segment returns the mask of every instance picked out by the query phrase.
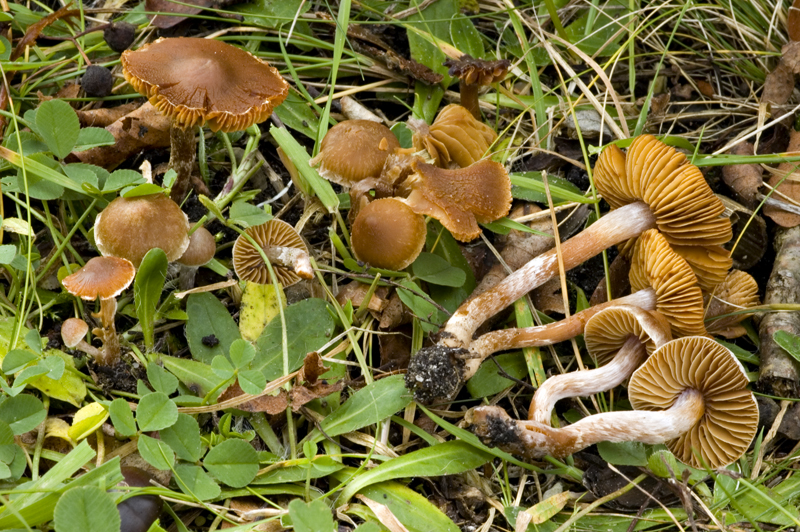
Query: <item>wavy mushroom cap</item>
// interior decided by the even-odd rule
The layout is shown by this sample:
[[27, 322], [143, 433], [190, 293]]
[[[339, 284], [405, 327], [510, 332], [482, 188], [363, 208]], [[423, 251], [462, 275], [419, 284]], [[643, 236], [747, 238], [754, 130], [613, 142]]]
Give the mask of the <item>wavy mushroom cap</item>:
[[147, 96], [153, 106], [172, 118], [178, 126], [184, 128], [207, 124], [214, 131], [230, 132], [243, 130], [251, 125], [266, 120], [274, 110], [288, 96], [288, 85], [277, 70], [244, 50], [220, 41], [208, 39], [179, 37], [175, 38], [161, 38], [134, 51], [126, 51], [121, 55], [124, 77], [139, 93]]
[[[706, 319], [731, 313], [754, 307], [760, 304], [758, 292], [758, 286], [755, 280], [748, 274], [739, 270], [732, 270], [723, 282], [718, 285], [709, 296], [710, 300], [707, 305]], [[711, 321], [707, 325], [708, 334], [719, 335], [730, 339], [740, 336], [746, 333], [745, 329], [738, 324], [752, 314], [739, 314]]]
[[392, 270], [401, 270], [407, 267], [417, 258], [425, 244], [426, 235], [425, 224], [423, 216], [414, 212], [411, 208], [400, 200], [395, 198], [386, 198], [373, 201], [361, 209], [352, 226], [351, 238], [353, 250], [357, 259], [372, 266]]
[[702, 394], [705, 412], [699, 422], [688, 432], [666, 444], [678, 459], [694, 468], [705, 468], [706, 463], [714, 470], [731, 463], [743, 455], [756, 433], [759, 415], [757, 405], [752, 393], [747, 389], [748, 379], [743, 367], [730, 351], [712, 340], [702, 337], [686, 337], [667, 343], [656, 351], [632, 376], [629, 385], [629, 399], [636, 410], [664, 410], [670, 407], [685, 390], [694, 389]]
[[181, 264], [191, 267], [197, 267], [205, 265], [213, 259], [216, 251], [216, 242], [214, 237], [208, 230], [203, 227], [199, 227], [189, 237], [189, 244], [186, 250], [177, 261]]
[[112, 201], [96, 218], [94, 229], [94, 236], [97, 247], [102, 255], [119, 257], [130, 260], [137, 269], [148, 251], [158, 247], [164, 251], [169, 261], [175, 261], [183, 255], [189, 245], [188, 232], [190, 228], [188, 219], [176, 203], [161, 193], [130, 198], [119, 197]]
[[93, 257], [81, 268], [63, 279], [62, 284], [67, 291], [73, 295], [86, 300], [105, 299], [115, 298], [130, 285], [135, 275], [135, 268], [129, 260], [111, 256]]
[[379, 123], [367, 120], [347, 120], [336, 125], [327, 132], [321, 144], [319, 153], [310, 161], [313, 166], [318, 166], [319, 173], [327, 180], [348, 187], [361, 180], [380, 175], [388, 156], [401, 147], [398, 139], [390, 129]]
[[469, 241], [477, 237], [481, 231], [477, 223], [489, 223], [507, 215], [510, 210], [512, 200], [510, 178], [501, 164], [488, 160], [482, 160], [466, 168], [451, 170], [441, 169], [427, 163], [417, 162], [413, 164], [416, 173], [407, 179], [403, 186], [411, 189], [406, 202], [417, 213], [434, 217], [452, 233], [455, 238], [463, 242]]
[[703, 292], [712, 292], [714, 288], [725, 280], [732, 265], [732, 260], [730, 252], [721, 246], [694, 246], [672, 245], [673, 249], [689, 264], [696, 276], [699, 286]]
[[62, 323], [61, 330], [61, 334], [64, 345], [70, 348], [76, 347], [84, 338], [88, 332], [89, 326], [85, 321], [79, 318], [69, 318]]
[[609, 307], [592, 316], [587, 322], [584, 329], [584, 337], [588, 352], [595, 360], [598, 366], [608, 363], [632, 336], [638, 338], [644, 345], [649, 356], [659, 347], [672, 339], [669, 323], [663, 315], [654, 311], [647, 311], [631, 305], [620, 305]]
[[614, 209], [633, 202], [642, 201], [649, 205], [656, 219], [657, 227], [671, 244], [694, 246], [700, 245], [707, 246], [720, 245], [730, 240], [732, 233], [730, 221], [719, 216], [724, 212], [724, 206], [711, 190], [697, 167], [688, 163], [684, 155], [649, 135], [636, 137], [625, 156], [615, 145], [610, 145], [601, 153], [594, 170], [594, 179], [598, 190]]
[[468, 84], [487, 85], [501, 81], [505, 78], [511, 66], [510, 60], [486, 60], [474, 58], [468, 54], [464, 54], [458, 60], [452, 59], [447, 60], [444, 65], [448, 67], [448, 74]]
[[495, 131], [486, 124], [474, 118], [471, 112], [461, 105], [451, 104], [442, 109], [437, 116], [432, 125], [428, 126], [423, 120], [410, 119], [408, 124], [414, 131], [412, 139], [415, 150], [420, 151], [424, 149], [430, 154], [437, 166], [447, 168], [451, 161], [463, 168], [470, 166], [482, 158], [497, 138]]
[[[303, 240], [290, 224], [278, 219], [272, 219], [263, 224], [247, 228], [245, 232], [269, 255], [270, 248], [278, 247], [299, 250], [308, 256], [308, 249]], [[241, 234], [235, 241], [232, 252], [234, 270], [239, 279], [258, 284], [271, 284], [269, 271], [258, 249]], [[275, 275], [279, 283], [285, 288], [294, 284], [307, 277], [299, 275], [294, 270], [287, 266], [272, 262]]]
[[636, 242], [629, 276], [633, 292], [652, 287], [656, 293], [657, 300], [656, 309], [669, 321], [674, 337], [706, 335], [703, 319], [704, 311], [702, 293], [696, 277], [687, 262], [671, 248], [664, 236], [656, 228], [643, 232]]

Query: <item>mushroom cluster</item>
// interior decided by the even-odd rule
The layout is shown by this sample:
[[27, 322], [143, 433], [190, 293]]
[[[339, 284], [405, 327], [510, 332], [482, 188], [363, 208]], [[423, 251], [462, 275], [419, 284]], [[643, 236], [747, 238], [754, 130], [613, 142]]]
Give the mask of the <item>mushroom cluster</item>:
[[434, 217], [460, 241], [467, 242], [477, 237], [481, 231], [478, 224], [492, 222], [508, 214], [511, 206], [511, 184], [507, 173], [501, 164], [483, 158], [497, 137], [491, 128], [475, 119], [467, 109], [457, 105], [449, 105], [441, 111], [431, 126], [418, 119], [409, 119], [409, 127], [414, 131], [413, 148], [403, 149], [392, 131], [379, 123], [363, 120], [352, 120], [341, 122], [329, 130], [322, 142], [320, 151], [311, 161], [323, 177], [348, 189], [351, 197], [352, 245], [356, 258], [374, 267], [393, 270], [402, 270], [414, 261], [424, 247], [425, 235], [424, 215]]

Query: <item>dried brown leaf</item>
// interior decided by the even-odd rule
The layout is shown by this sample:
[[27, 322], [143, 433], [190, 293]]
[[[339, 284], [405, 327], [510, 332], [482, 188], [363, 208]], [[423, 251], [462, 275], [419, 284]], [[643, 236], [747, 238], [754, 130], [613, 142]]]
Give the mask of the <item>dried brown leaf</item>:
[[[796, 201], [800, 201], [800, 182], [791, 180], [794, 178], [800, 179], [800, 172], [798, 172], [798, 163], [794, 162], [782, 163], [778, 166], [778, 172], [772, 175], [769, 181], [770, 186], [777, 187], [777, 191]], [[787, 212], [771, 205], [765, 205], [764, 210], [764, 214], [769, 217], [779, 225], [783, 227], [794, 227], [800, 224], [800, 215]], [[788, 147], [786, 152], [800, 152], [800, 132], [792, 130]], [[783, 183], [777, 186], [781, 179]]]
[[[756, 164], [738, 164], [723, 167], [723, 178], [725, 182], [736, 194], [739, 200], [746, 206], [752, 208], [756, 206], [758, 202], [757, 195], [759, 187], [763, 184], [762, 170], [760, 166]], [[730, 152], [733, 155], [754, 155], [754, 144], [747, 142], [742, 142], [733, 147]]]
[[800, 41], [800, 0], [794, 0], [794, 1], [788, 11], [787, 24], [787, 31], [789, 36], [792, 41]]
[[[238, 405], [236, 408], [247, 412], [263, 412], [270, 415], [276, 415], [286, 410], [289, 405], [289, 401], [286, 391], [281, 389], [277, 395], [270, 395], [262, 396]], [[218, 402], [222, 402], [240, 396], [244, 393], [237, 382], [228, 387], [218, 398]]]
[[298, 378], [299, 381], [308, 383], [313, 385], [318, 381], [316, 380], [330, 368], [324, 366], [322, 359], [318, 353], [314, 351], [307, 354], [304, 360], [303, 366], [300, 371]]
[[714, 95], [715, 91], [712, 85], [708, 81], [704, 80], [696, 80], [696, 84], [699, 91], [703, 96], [710, 97]]
[[800, 73], [800, 42], [792, 41], [782, 47], [782, 53], [781, 62], [793, 72], [796, 74]]
[[106, 127], [127, 114], [139, 108], [140, 104], [134, 102], [129, 103], [114, 107], [85, 110], [76, 110], [80, 123], [82, 127]]
[[781, 61], [774, 70], [769, 73], [766, 78], [762, 95], [762, 102], [771, 103], [779, 105], [785, 104], [791, 96], [794, 86], [794, 75], [791, 69]]

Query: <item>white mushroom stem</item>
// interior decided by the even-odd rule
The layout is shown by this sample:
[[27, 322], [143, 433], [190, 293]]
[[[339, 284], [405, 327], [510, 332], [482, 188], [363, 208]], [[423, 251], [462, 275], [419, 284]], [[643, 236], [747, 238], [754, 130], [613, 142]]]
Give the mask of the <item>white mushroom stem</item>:
[[550, 425], [551, 413], [556, 403], [563, 398], [572, 397], [587, 396], [611, 389], [623, 383], [644, 361], [647, 357], [647, 352], [644, 344], [636, 336], [631, 336], [610, 362], [603, 366], [595, 369], [582, 371], [575, 371], [547, 379], [535, 392], [529, 411], [529, 419], [541, 424]]
[[489, 332], [474, 340], [469, 346], [470, 358], [465, 361], [464, 377], [466, 381], [473, 376], [484, 359], [497, 352], [514, 349], [552, 345], [572, 338], [583, 333], [586, 322], [593, 316], [602, 310], [610, 306], [623, 305], [631, 305], [646, 310], [656, 310], [657, 297], [653, 288], [646, 288], [627, 296], [588, 308], [560, 321], [542, 326], [522, 328], [513, 328]]
[[688, 387], [676, 400], [670, 408], [662, 411], [634, 411], [603, 413], [586, 417], [575, 423], [564, 428], [555, 428], [533, 421], [515, 421], [500, 407], [478, 407], [466, 418], [473, 431], [489, 444], [497, 440], [500, 448], [532, 458], [539, 459], [550, 454], [560, 459], [601, 441], [618, 442], [636, 441], [651, 444], [665, 443], [686, 433], [698, 423], [705, 413], [705, 404], [701, 392]]
[[[556, 250], [553, 249], [535, 258], [513, 273], [492, 289], [469, 301], [461, 306], [445, 325], [441, 343], [449, 347], [468, 347], [477, 328], [487, 319], [508, 306], [531, 290], [541, 285], [558, 274], [559, 268]], [[638, 236], [643, 232], [656, 226], [656, 220], [648, 205], [642, 202], [636, 202], [610, 212], [586, 229], [560, 246], [565, 270], [569, 270], [577, 266], [611, 246]]]
[[291, 247], [275, 246], [270, 246], [264, 249], [265, 254], [271, 263], [290, 269], [294, 270], [297, 275], [305, 279], [313, 279], [313, 270], [310, 261], [309, 255], [305, 250]]
[[91, 356], [95, 359], [102, 357], [101, 351], [90, 344], [84, 340], [80, 340], [73, 348], [83, 352]]

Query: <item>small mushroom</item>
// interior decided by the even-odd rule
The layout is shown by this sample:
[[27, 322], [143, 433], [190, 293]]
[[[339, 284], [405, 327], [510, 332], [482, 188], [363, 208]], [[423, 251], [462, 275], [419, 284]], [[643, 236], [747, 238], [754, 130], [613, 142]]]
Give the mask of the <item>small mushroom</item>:
[[[257, 243], [273, 266], [278, 281], [285, 288], [305, 279], [314, 278], [307, 247], [298, 233], [286, 222], [273, 218], [264, 224], [247, 228], [244, 232]], [[235, 272], [240, 279], [259, 284], [270, 284], [271, 282], [268, 269], [258, 249], [245, 236], [240, 235], [235, 242], [233, 248], [233, 263]]]
[[214, 237], [208, 230], [203, 227], [199, 227], [189, 236], [189, 244], [185, 251], [177, 261], [181, 266], [179, 277], [179, 285], [182, 290], [187, 290], [193, 288], [196, 273], [199, 268], [208, 263], [213, 259], [216, 252], [216, 242]]
[[489, 223], [507, 215], [511, 206], [511, 183], [507, 172], [501, 164], [488, 160], [482, 160], [466, 168], [451, 170], [437, 168], [433, 165], [417, 161], [411, 163], [415, 172], [400, 185], [408, 195], [405, 201], [416, 213], [432, 216], [441, 222], [453, 235], [458, 240], [466, 242], [478, 237], [481, 231], [477, 223]]
[[653, 353], [633, 375], [628, 388], [631, 403], [636, 410], [592, 415], [564, 428], [555, 428], [533, 421], [514, 421], [503, 409], [496, 407], [478, 407], [465, 417], [471, 428], [486, 444], [497, 444], [504, 450], [538, 460], [549, 454], [558, 457], [564, 457], [601, 441], [619, 442], [636, 441], [652, 444], [666, 443], [679, 460], [695, 468], [721, 468], [742, 456], [755, 435], [758, 424], [758, 408], [752, 393], [747, 389], [748, 379], [744, 369], [732, 353], [719, 344], [705, 337], [685, 337], [667, 343]]
[[361, 209], [353, 224], [351, 238], [353, 251], [357, 259], [374, 267], [392, 270], [403, 270], [417, 258], [425, 244], [426, 236], [424, 217], [416, 213], [399, 198], [385, 198], [373, 201]]
[[175, 261], [183, 255], [189, 245], [188, 232], [190, 228], [188, 219], [177, 204], [161, 193], [130, 198], [119, 197], [112, 201], [95, 219], [94, 233], [95, 241], [98, 249], [102, 255], [125, 258], [133, 263], [137, 269], [149, 249], [160, 248], [165, 252], [169, 261]]
[[79, 318], [69, 318], [62, 323], [61, 330], [61, 334], [62, 340], [65, 346], [71, 349], [77, 349], [97, 359], [101, 354], [100, 350], [89, 344], [84, 339], [89, 330], [89, 325], [83, 320]]
[[134, 51], [126, 50], [120, 57], [125, 78], [139, 93], [145, 95], [160, 112], [172, 118], [170, 167], [178, 174], [172, 193], [172, 198], [181, 201], [188, 190], [195, 153], [195, 127], [206, 124], [214, 131], [240, 131], [268, 119], [276, 106], [281, 104], [288, 95], [288, 85], [276, 69], [246, 51], [223, 42], [210, 39], [182, 38], [161, 38]]
[[469, 110], [475, 118], [479, 118], [480, 114], [478, 98], [479, 87], [489, 85], [503, 80], [512, 64], [509, 60], [480, 60], [466, 54], [457, 60], [450, 59], [443, 64], [449, 68], [448, 74], [459, 79], [459, 86], [462, 106]]
[[319, 153], [310, 160], [310, 164], [317, 167], [321, 176], [330, 181], [349, 188], [358, 182], [368, 178], [377, 178], [381, 173], [387, 158], [400, 148], [400, 143], [392, 131], [382, 124], [367, 120], [347, 120], [337, 124], [327, 132], [321, 144]]
[[112, 366], [120, 359], [120, 351], [119, 340], [116, 334], [114, 319], [117, 307], [116, 297], [131, 284], [135, 275], [135, 269], [131, 261], [121, 258], [108, 256], [92, 258], [80, 269], [64, 278], [61, 283], [69, 293], [86, 300], [93, 300], [100, 299], [100, 313], [92, 315], [101, 321], [102, 329], [95, 329], [93, 333], [102, 338], [104, 344], [101, 354], [94, 360], [98, 365]]
[[706, 295], [707, 307], [706, 313], [707, 329], [709, 334], [722, 336], [729, 339], [735, 338], [746, 334], [746, 329], [739, 323], [751, 315], [750, 313], [743, 313], [716, 319], [716, 317], [731, 313], [738, 312], [754, 307], [760, 304], [758, 292], [758, 286], [755, 280], [748, 274], [739, 270], [732, 270], [721, 284], [715, 287], [714, 291]]
[[433, 160], [435, 165], [444, 168], [448, 168], [451, 162], [462, 168], [470, 166], [485, 156], [489, 148], [497, 140], [497, 135], [493, 129], [475, 118], [464, 106], [454, 104], [443, 107], [430, 127], [424, 120], [412, 118], [408, 120], [408, 126], [413, 132], [412, 140], [414, 147], [417, 151], [426, 150]]

